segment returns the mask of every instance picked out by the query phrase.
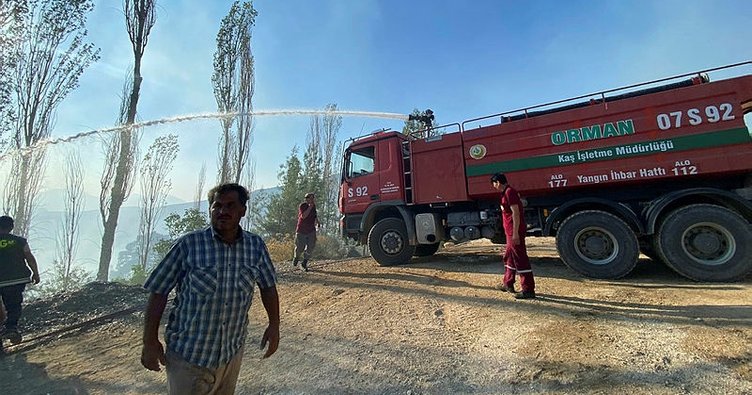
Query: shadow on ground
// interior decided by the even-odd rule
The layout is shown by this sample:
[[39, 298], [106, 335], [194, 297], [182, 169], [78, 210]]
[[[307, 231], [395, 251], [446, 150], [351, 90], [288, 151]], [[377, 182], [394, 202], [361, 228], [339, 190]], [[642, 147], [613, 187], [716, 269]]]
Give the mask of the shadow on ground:
[[0, 394], [88, 394], [85, 384], [77, 378], [54, 379], [49, 377], [44, 364], [32, 363], [28, 362], [25, 354], [15, 354], [0, 357]]

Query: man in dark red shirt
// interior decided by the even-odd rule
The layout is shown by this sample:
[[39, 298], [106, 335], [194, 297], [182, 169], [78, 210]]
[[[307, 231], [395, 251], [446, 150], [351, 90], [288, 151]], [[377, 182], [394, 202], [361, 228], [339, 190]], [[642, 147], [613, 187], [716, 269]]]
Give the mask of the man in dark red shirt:
[[522, 292], [514, 294], [516, 299], [535, 299], [535, 283], [525, 245], [526, 225], [523, 210], [523, 206], [518, 192], [508, 184], [506, 176], [502, 173], [497, 173], [492, 176], [491, 180], [493, 187], [501, 192], [500, 206], [502, 211], [502, 220], [506, 238], [506, 247], [503, 257], [505, 268], [503, 282], [497, 288], [506, 292], [514, 292], [515, 275], [519, 273]]
[[295, 247], [293, 265], [296, 266], [302, 255], [302, 259], [301, 265], [305, 271], [308, 271], [308, 262], [316, 243], [316, 230], [319, 225], [315, 203], [315, 195], [312, 193], [306, 193], [304, 202], [300, 204], [296, 229], [295, 242]]

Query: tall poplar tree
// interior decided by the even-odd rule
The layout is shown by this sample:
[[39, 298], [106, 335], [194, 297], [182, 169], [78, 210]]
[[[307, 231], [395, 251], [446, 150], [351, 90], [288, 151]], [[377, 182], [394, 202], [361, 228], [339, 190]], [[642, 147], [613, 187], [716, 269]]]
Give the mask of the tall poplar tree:
[[[109, 277], [109, 270], [117, 225], [121, 206], [129, 195], [136, 168], [135, 163], [137, 156], [137, 131], [130, 127], [120, 132], [112, 142], [108, 152], [115, 153], [117, 164], [114, 168], [114, 177], [111, 181], [102, 176], [102, 189], [100, 197], [100, 208], [104, 229], [102, 240], [97, 277], [97, 281], [107, 281]], [[126, 26], [134, 58], [132, 73], [132, 79], [128, 85], [130, 89], [123, 98], [121, 109], [121, 123], [129, 127], [135, 123], [142, 81], [141, 66], [143, 57], [151, 30], [156, 22], [156, 0], [124, 0], [123, 4]], [[112, 167], [108, 163], [105, 170], [105, 174], [112, 171]]]
[[157, 223], [157, 219], [164, 207], [167, 196], [172, 186], [169, 175], [179, 150], [177, 135], [171, 134], [157, 138], [148, 149], [142, 161], [140, 182], [141, 186], [140, 218], [139, 225], [139, 238], [141, 242], [138, 247], [140, 271], [147, 272], [152, 251]]
[[253, 127], [251, 113], [253, 111], [252, 100], [255, 85], [254, 66], [251, 44], [252, 30], [257, 14], [251, 2], [235, 1], [222, 21], [216, 38], [217, 46], [214, 56], [214, 71], [212, 77], [212, 83], [219, 112], [236, 112], [246, 114], [236, 119], [231, 115], [220, 120], [222, 131], [218, 147], [218, 169], [217, 182], [240, 182], [243, 175], [243, 169], [249, 157]]
[[[11, 37], [3, 37], [2, 74], [5, 87], [0, 87], [5, 93], [5, 109], [9, 106], [12, 114], [6, 115], [11, 122], [11, 148], [15, 149], [10, 175], [5, 185], [4, 208], [16, 219], [15, 230], [19, 235], [27, 236], [46, 161], [45, 149], [36, 147], [37, 143], [50, 137], [57, 107], [78, 85], [79, 77], [90, 64], [99, 58], [99, 51], [93, 44], [85, 42], [87, 34], [85, 27], [87, 17], [94, 7], [92, 0], [4, 0], [0, 6], [1, 14], [5, 15], [8, 9], [11, 14], [10, 25], [3, 26], [3, 33], [8, 26]], [[10, 88], [10, 105], [6, 94]]]

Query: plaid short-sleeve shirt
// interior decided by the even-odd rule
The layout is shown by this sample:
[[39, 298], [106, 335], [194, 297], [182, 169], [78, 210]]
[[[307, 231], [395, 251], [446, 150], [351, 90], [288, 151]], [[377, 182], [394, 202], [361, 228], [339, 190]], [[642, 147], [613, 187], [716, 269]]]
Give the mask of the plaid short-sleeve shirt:
[[186, 361], [199, 366], [215, 368], [230, 361], [243, 345], [247, 333], [248, 313], [251, 304], [255, 283], [261, 288], [273, 287], [276, 283], [276, 274], [265, 244], [259, 236], [239, 229], [239, 237], [233, 245], [223, 242], [212, 228], [203, 230], [192, 232], [182, 236], [146, 280], [144, 288], [151, 292], [166, 295], [175, 287], [176, 292], [165, 333], [167, 348], [183, 357]]

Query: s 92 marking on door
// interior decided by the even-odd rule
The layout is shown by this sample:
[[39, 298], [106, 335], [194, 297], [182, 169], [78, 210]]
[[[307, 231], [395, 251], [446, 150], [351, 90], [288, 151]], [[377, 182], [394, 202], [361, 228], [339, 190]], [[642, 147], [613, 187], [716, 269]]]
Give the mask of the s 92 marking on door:
[[353, 197], [355, 196], [359, 197], [368, 195], [368, 186], [360, 186], [358, 187], [352, 188], [348, 188], [348, 197]]

